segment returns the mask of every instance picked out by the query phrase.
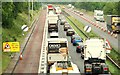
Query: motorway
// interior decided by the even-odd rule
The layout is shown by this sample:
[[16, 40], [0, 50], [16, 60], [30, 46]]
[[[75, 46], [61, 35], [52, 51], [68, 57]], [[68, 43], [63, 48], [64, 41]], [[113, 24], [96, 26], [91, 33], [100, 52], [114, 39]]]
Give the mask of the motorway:
[[[46, 13], [45, 15], [46, 11], [44, 10], [42, 11], [41, 12], [41, 16], [40, 14], [37, 24], [36, 22], [36, 26], [33, 32], [31, 38], [30, 36], [30, 40], [29, 40], [27, 45], [23, 53], [22, 52], [23, 56], [23, 60], [18, 61], [17, 65], [16, 65], [14, 70], [13, 73], [38, 73], [39, 65], [40, 67], [39, 61], [42, 61], [38, 59], [42, 57], [40, 57], [41, 55], [41, 49], [43, 37], [42, 37], [44, 33], [43, 33], [45, 25]], [[84, 61], [85, 60], [81, 59], [81, 57], [80, 53], [76, 53], [76, 46], [73, 46], [70, 41], [70, 36], [66, 36], [66, 31], [64, 31], [63, 26], [62, 24], [61, 26], [59, 21], [58, 28], [59, 38], [67, 38], [68, 40], [68, 44], [69, 56], [71, 57], [70, 59], [73, 63], [77, 65], [80, 70], [80, 73], [84, 73]], [[118, 48], [118, 40], [113, 37], [112, 37], [106, 33], [102, 31], [101, 30], [96, 28], [92, 25], [84, 20], [78, 16], [74, 14], [73, 13], [66, 10], [65, 10], [66, 12], [74, 17], [84, 24], [87, 25], [91, 26], [93, 31], [97, 34], [104, 38], [108, 39], [113, 47]], [[60, 15], [63, 17], [64, 20], [66, 18], [62, 15]], [[49, 38], [49, 32], [47, 37]]]
[[[120, 40], [117, 39], [113, 37], [107, 33], [103, 31], [102, 30], [95, 27], [90, 23], [86, 21], [79, 16], [73, 13], [66, 9], [64, 11], [68, 13], [70, 15], [75, 18], [79, 21], [85, 25], [91, 26], [93, 31], [94, 32], [100, 36], [100, 37], [108, 39], [112, 47], [118, 50], [119, 50], [119, 47], [118, 42], [120, 42]], [[92, 19], [86, 18], [90, 20]], [[84, 16], [83, 15], [83, 17], [84, 17]], [[118, 37], [119, 37], [119, 36], [118, 35]]]
[[[71, 40], [70, 37], [71, 36], [66, 36], [66, 31], [64, 31], [64, 25], [60, 25], [60, 21], [58, 24], [58, 30], [59, 38], [67, 38], [68, 40], [68, 48], [69, 52], [70, 60], [71, 61], [78, 66], [78, 67], [80, 71], [80, 73], [84, 73], [84, 61], [81, 57], [80, 53], [76, 53], [76, 46], [73, 46], [70, 40]], [[62, 15], [61, 14], [63, 20], [64, 19], [66, 18]], [[48, 39], [49, 37], [49, 32], [48, 34]]]

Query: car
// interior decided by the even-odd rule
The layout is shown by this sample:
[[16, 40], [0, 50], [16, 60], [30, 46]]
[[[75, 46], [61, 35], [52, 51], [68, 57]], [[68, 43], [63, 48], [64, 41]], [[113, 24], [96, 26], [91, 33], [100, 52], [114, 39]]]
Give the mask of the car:
[[58, 32], [51, 32], [50, 34], [50, 38], [58, 38]]
[[83, 13], [82, 12], [78, 13], [82, 16], [83, 16]]
[[71, 36], [75, 34], [74, 30], [72, 29], [68, 29], [66, 33], [67, 36]]
[[64, 25], [66, 22], [66, 20], [62, 19], [60, 25]]
[[84, 47], [83, 42], [79, 42], [77, 48], [76, 46], [76, 51], [77, 53], [81, 53], [81, 56], [84, 51]]
[[70, 25], [67, 23], [68, 24], [65, 23], [64, 27], [64, 31], [68, 31], [66, 30], [71, 29]]
[[73, 45], [74, 46], [78, 45], [79, 42], [83, 42], [82, 38], [78, 35], [72, 35], [71, 38], [71, 42]]

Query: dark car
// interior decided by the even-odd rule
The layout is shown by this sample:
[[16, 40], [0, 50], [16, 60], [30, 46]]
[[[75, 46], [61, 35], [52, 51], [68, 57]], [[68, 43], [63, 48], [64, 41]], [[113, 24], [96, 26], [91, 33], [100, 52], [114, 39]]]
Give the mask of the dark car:
[[72, 35], [71, 38], [71, 43], [73, 43], [73, 47], [74, 46], [78, 45], [79, 42], [83, 42], [81, 37], [78, 35]]
[[76, 52], [79, 53], [83, 53], [84, 51], [84, 46], [82, 42], [78, 43], [78, 46], [76, 48]]
[[64, 31], [66, 31], [71, 28], [69, 24], [67, 23], [68, 24], [65, 23], [64, 27]]
[[72, 29], [68, 29], [66, 33], [67, 36], [71, 36], [75, 34], [74, 30]]

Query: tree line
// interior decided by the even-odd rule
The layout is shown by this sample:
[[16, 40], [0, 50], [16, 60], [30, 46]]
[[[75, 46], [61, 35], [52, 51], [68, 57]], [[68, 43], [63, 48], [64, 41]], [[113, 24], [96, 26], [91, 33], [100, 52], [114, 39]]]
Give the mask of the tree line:
[[[17, 18], [16, 17], [18, 16], [18, 13], [24, 12], [25, 14], [29, 14], [28, 8], [29, 6], [29, 2], [3, 2], [2, 5], [2, 27], [5, 28], [10, 28], [14, 26], [13, 20]], [[33, 5], [33, 10], [38, 10], [41, 5], [42, 4], [38, 2], [34, 2]], [[30, 2], [30, 8], [32, 6], [32, 2]]]
[[81, 9], [85, 9], [87, 11], [102, 10], [104, 11], [104, 14], [109, 15], [120, 15], [120, 2], [74, 2], [76, 3], [72, 3], [75, 7]]

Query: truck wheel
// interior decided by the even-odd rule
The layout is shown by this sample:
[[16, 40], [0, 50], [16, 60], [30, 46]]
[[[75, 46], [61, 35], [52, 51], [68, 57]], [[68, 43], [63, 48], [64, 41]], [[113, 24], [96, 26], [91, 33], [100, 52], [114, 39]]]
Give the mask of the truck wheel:
[[81, 55], [81, 58], [84, 59], [84, 57], [85, 56]]
[[66, 35], [68, 36], [68, 32]]

